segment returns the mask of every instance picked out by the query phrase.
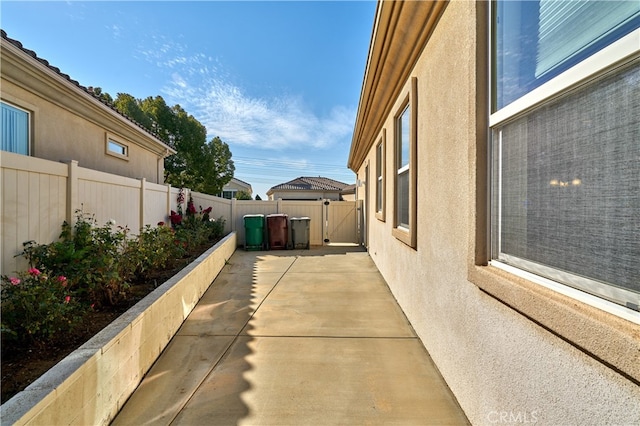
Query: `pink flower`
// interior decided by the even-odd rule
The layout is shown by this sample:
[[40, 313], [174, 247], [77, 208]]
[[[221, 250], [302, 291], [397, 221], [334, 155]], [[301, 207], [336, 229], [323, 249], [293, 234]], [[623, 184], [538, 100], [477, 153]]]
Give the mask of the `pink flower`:
[[16, 285], [20, 284], [21, 280], [19, 278], [15, 277], [11, 277], [10, 279], [10, 283], [15, 286]]
[[59, 276], [58, 275], [57, 280], [63, 287], [66, 287], [67, 283], [67, 278], [64, 276]]
[[65, 295], [64, 302], [65, 303], [69, 303], [71, 299], [71, 296], [67, 295], [66, 297]]
[[36, 268], [30, 268], [28, 271], [29, 274], [33, 276], [38, 276], [42, 273]]

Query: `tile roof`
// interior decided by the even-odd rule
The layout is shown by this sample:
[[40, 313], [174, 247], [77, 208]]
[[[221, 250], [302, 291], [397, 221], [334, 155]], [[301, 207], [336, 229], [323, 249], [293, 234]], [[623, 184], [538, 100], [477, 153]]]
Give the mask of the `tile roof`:
[[288, 190], [311, 191], [340, 191], [349, 185], [348, 184], [324, 177], [299, 177], [288, 182], [277, 185], [271, 188], [268, 192], [268, 194], [276, 190]]
[[102, 99], [95, 94], [92, 87], [87, 87], [83, 86], [77, 81], [72, 79], [69, 75], [62, 73], [60, 69], [51, 65], [48, 61], [37, 56], [36, 52], [26, 48], [17, 40], [9, 38], [4, 30], [0, 30], [0, 35], [2, 39], [14, 46], [46, 67], [70, 83], [88, 94], [96, 100], [112, 110], [147, 133], [160, 140], [161, 140], [158, 134], [153, 132], [134, 120], [130, 117], [120, 112], [112, 105]]

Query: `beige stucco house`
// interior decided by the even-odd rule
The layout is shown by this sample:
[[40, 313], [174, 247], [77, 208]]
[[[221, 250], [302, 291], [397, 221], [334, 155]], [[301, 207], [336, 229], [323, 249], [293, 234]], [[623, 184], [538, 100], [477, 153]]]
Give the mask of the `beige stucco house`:
[[235, 198], [237, 192], [242, 191], [246, 192], [250, 195], [252, 195], [252, 186], [248, 183], [234, 177], [223, 187], [222, 192], [218, 195], [223, 198], [230, 199]]
[[348, 164], [365, 186], [357, 191], [365, 206], [364, 244], [470, 421], [478, 425], [534, 423], [552, 425], [640, 424], [640, 158], [640, 5], [636, 2], [456, 1], [383, 1], [378, 4]]
[[299, 177], [290, 181], [274, 186], [267, 191], [268, 200], [276, 200], [280, 199], [285, 200], [333, 200], [337, 201], [342, 200], [342, 191], [349, 186], [348, 184], [325, 177]]
[[78, 166], [132, 178], [144, 178], [150, 183], [164, 183], [164, 158], [175, 152], [159, 139], [100, 100], [88, 90], [15, 40], [11, 39], [2, 31], [0, 43], [1, 49], [1, 72], [0, 93], [2, 112], [2, 151], [8, 151], [55, 161], [77, 160]]

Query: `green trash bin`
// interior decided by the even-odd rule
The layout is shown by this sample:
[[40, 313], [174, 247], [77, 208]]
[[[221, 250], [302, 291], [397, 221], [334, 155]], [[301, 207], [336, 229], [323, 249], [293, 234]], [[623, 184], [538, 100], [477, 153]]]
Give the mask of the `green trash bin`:
[[299, 218], [290, 218], [291, 225], [291, 229], [293, 248], [296, 249], [309, 249], [310, 247], [309, 237], [310, 231], [310, 217], [301, 217]]
[[264, 243], [263, 239], [264, 235], [264, 215], [260, 214], [254, 214], [252, 215], [247, 215], [243, 216], [245, 228], [245, 242], [244, 246], [245, 250], [262, 250]]

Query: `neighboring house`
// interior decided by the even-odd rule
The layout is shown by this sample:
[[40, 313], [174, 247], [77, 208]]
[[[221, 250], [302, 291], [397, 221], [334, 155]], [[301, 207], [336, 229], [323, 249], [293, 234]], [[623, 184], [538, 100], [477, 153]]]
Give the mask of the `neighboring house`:
[[226, 199], [230, 199], [235, 198], [237, 192], [242, 191], [246, 192], [250, 195], [252, 195], [252, 188], [250, 184], [234, 177], [224, 186], [222, 191], [219, 196]]
[[81, 167], [133, 178], [144, 178], [149, 182], [164, 183], [164, 158], [175, 152], [158, 138], [94, 96], [91, 91], [80, 85], [31, 51], [24, 48], [20, 42], [10, 39], [3, 30], [1, 36], [1, 73], [0, 92], [2, 115], [2, 129], [1, 150], [56, 161], [76, 160]]
[[356, 199], [356, 184], [353, 184], [346, 186], [341, 192], [342, 199], [345, 201], [355, 201]]
[[299, 177], [288, 182], [277, 185], [269, 189], [267, 193], [269, 200], [275, 200], [279, 199], [286, 200], [320, 200], [324, 199], [333, 200], [342, 200], [341, 194], [343, 190], [348, 184], [324, 177]]
[[558, 424], [640, 424], [640, 81], [640, 2], [470, 1], [379, 1], [348, 164], [365, 187], [357, 190], [366, 207], [365, 242], [371, 256], [472, 424], [523, 423]]

